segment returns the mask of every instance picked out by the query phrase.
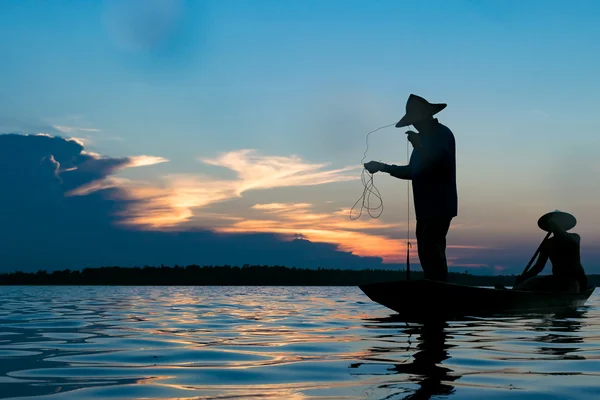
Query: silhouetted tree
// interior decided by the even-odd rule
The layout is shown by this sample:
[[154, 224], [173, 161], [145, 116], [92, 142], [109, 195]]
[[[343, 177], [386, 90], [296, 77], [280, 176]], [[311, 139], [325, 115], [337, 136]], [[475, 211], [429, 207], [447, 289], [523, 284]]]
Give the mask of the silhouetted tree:
[[[250, 265], [246, 264], [241, 267], [228, 265], [222, 266], [202, 266], [194, 265], [169, 267], [164, 265], [157, 267], [148, 266], [127, 268], [115, 266], [107, 266], [99, 268], [85, 268], [81, 270], [67, 270], [49, 272], [41, 270], [34, 273], [17, 272], [0, 274], [0, 285], [247, 285], [316, 286], [353, 286], [369, 283], [404, 280], [406, 276], [404, 270], [348, 270], [319, 268], [309, 269], [290, 268], [282, 266]], [[460, 284], [478, 286], [492, 286], [498, 284], [510, 287], [516, 278], [512, 275], [492, 276], [474, 275], [467, 273], [450, 273], [449, 277], [451, 282]], [[600, 283], [600, 275], [588, 275], [590, 283], [595, 285]], [[422, 279], [423, 275], [421, 271], [413, 271], [410, 279]]]

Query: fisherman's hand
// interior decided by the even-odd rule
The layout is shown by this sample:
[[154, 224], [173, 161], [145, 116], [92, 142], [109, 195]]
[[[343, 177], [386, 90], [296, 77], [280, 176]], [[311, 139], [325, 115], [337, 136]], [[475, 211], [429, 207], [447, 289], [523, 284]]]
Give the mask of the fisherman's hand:
[[373, 174], [380, 171], [384, 170], [387, 165], [383, 163], [376, 161], [371, 161], [363, 165], [367, 170], [369, 173]]
[[421, 139], [420, 135], [416, 132], [412, 131], [407, 131], [406, 134], [408, 135], [407, 138], [409, 142], [413, 145], [413, 148], [417, 148], [421, 146]]

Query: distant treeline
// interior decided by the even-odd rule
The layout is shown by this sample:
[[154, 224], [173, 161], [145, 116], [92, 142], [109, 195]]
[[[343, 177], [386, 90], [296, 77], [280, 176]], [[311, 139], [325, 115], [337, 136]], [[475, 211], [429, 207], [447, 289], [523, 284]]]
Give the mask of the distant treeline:
[[[34, 273], [17, 272], [0, 275], [0, 285], [218, 285], [315, 286], [355, 286], [360, 284], [407, 279], [405, 270], [377, 270], [308, 269], [289, 268], [282, 266], [205, 266], [191, 265], [184, 267], [179, 266], [169, 267], [114, 267], [86, 268], [82, 270], [66, 270], [49, 272], [41, 271]], [[513, 275], [492, 276], [472, 275], [468, 273], [449, 273], [450, 282], [467, 285], [484, 286], [492, 286], [496, 284], [511, 286], [515, 279]], [[589, 279], [592, 284], [600, 284], [600, 275], [590, 275]], [[411, 279], [423, 279], [422, 272], [411, 272]]]

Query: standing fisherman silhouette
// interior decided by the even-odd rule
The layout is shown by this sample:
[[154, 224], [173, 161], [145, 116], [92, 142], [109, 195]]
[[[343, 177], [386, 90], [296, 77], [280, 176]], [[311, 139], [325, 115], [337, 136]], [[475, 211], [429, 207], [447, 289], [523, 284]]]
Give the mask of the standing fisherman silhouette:
[[410, 94], [406, 104], [406, 113], [395, 126], [398, 128], [413, 125], [419, 133], [407, 130], [408, 139], [414, 148], [408, 165], [403, 166], [391, 165], [375, 161], [366, 162], [365, 167], [370, 173], [385, 172], [396, 178], [412, 181], [414, 205], [417, 222], [416, 233], [419, 259], [426, 279], [448, 282], [448, 270], [446, 258], [446, 237], [452, 218], [457, 216], [458, 201], [456, 178], [455, 139], [450, 129], [442, 124], [433, 116], [445, 108], [447, 104], [433, 104], [418, 95]]

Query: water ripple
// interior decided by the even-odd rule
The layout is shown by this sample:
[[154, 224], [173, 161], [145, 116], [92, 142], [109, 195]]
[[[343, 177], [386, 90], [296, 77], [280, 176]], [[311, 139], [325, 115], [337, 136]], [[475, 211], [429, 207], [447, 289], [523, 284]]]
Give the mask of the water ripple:
[[457, 398], [589, 399], [597, 394], [600, 371], [599, 295], [594, 294], [586, 306], [570, 312], [410, 324], [395, 319], [392, 312], [368, 300], [356, 287], [3, 287], [0, 296], [0, 398], [71, 399], [125, 399], [272, 398], [283, 399], [328, 398], [343, 399], [365, 398], [390, 399], [450, 396]]

